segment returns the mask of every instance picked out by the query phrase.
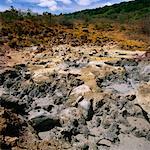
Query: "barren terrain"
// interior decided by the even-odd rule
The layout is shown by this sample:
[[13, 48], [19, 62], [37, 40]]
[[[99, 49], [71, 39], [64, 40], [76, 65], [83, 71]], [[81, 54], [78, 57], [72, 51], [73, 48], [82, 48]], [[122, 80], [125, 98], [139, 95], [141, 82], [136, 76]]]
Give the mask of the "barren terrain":
[[114, 43], [109, 43], [103, 46], [94, 46], [90, 45], [76, 46], [72, 46], [68, 44], [64, 44], [51, 47], [34, 46], [12, 50], [7, 49], [1, 56], [0, 87], [0, 101], [1, 105], [0, 112], [0, 119], [1, 145], [4, 150], [11, 149], [15, 150], [30, 149], [34, 149], [47, 150], [51, 149], [88, 150], [146, 150], [150, 149], [150, 59], [147, 52], [143, 51], [129, 51], [121, 49]]

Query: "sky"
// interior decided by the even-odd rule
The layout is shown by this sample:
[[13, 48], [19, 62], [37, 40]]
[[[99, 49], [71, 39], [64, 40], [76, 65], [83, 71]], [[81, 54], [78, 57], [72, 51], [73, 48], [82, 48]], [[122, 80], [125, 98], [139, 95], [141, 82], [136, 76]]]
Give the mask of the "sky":
[[29, 9], [33, 11], [34, 12], [41, 13], [46, 12], [50, 12], [54, 14], [64, 13], [68, 13], [77, 11], [86, 9], [90, 9], [95, 8], [102, 7], [106, 5], [111, 5], [115, 3], [119, 3], [125, 1], [130, 1], [128, 0], [0, 0], [0, 11], [3, 11], [10, 8], [10, 6], [13, 6], [18, 9], [25, 10]]

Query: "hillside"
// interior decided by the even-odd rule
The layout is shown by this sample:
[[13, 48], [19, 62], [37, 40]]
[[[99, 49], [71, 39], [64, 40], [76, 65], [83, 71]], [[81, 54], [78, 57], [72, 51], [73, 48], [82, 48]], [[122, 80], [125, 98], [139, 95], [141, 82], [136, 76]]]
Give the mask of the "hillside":
[[46, 44], [71, 43], [76, 39], [78, 41], [77, 44], [78, 45], [86, 43], [92, 44], [104, 44], [111, 41], [117, 42], [122, 48], [127, 49], [136, 50], [134, 49], [144, 50], [148, 48], [150, 44], [150, 27], [149, 29], [150, 21], [150, 9], [149, 0], [135, 0], [137, 1], [125, 2], [119, 4], [115, 4], [111, 6], [107, 6], [100, 8], [89, 10], [85, 10], [80, 12], [76, 12], [71, 14], [58, 15], [54, 15], [46, 12], [41, 15], [35, 14], [30, 11], [26, 12], [22, 12], [12, 7], [11, 9], [0, 13], [1, 30], [0, 31], [1, 38], [0, 43], [3, 44], [5, 43], [11, 47], [26, 46], [34, 45], [44, 43]]
[[131, 21], [143, 18], [150, 15], [150, 1], [148, 0], [134, 0], [136, 1], [123, 2], [119, 4], [115, 4], [111, 6], [107, 6], [100, 8], [93, 9], [80, 11], [81, 12], [76, 12], [71, 14], [65, 15], [68, 17], [78, 19], [82, 19], [90, 17], [89, 19], [90, 19], [107, 18], [115, 20], [123, 23], [124, 22]]

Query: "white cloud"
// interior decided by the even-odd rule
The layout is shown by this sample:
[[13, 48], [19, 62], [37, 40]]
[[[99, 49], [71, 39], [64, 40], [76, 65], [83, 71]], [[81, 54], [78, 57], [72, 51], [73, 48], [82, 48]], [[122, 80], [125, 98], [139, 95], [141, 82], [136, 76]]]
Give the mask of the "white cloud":
[[54, 0], [40, 0], [40, 3], [39, 1], [38, 6], [44, 7], [48, 7], [51, 11], [55, 11], [58, 10], [57, 2]]
[[59, 9], [57, 5], [54, 5], [48, 8], [52, 11], [55, 11]]
[[44, 2], [48, 2], [55, 1], [57, 3], [58, 2], [62, 2], [64, 4], [71, 4], [72, 2], [72, 0], [15, 0], [18, 1], [25, 2], [38, 4]]
[[113, 4], [109, 2], [107, 2], [102, 5], [103, 6], [111, 6]]
[[60, 1], [63, 5], [68, 5], [72, 3], [72, 0], [19, 0], [19, 1], [31, 3], [35, 4], [41, 7], [48, 8], [50, 9], [48, 10], [55, 11], [57, 10], [60, 9], [59, 4]]
[[91, 4], [92, 3], [94, 2], [90, 0], [76, 0], [76, 3], [79, 5], [83, 6], [87, 6]]
[[72, 3], [72, 1], [70, 0], [56, 0], [59, 1], [67, 5]]
[[41, 0], [38, 5], [42, 7], [51, 7], [57, 5], [57, 2], [53, 0], [52, 1], [42, 0]]
[[38, 6], [44, 7], [48, 7], [51, 11], [55, 11], [61, 9], [58, 5], [59, 2], [61, 2], [66, 5], [68, 5], [72, 3], [72, 1], [70, 0], [35, 0], [37, 4], [38, 1]]
[[[20, 8], [27, 8], [28, 6], [33, 10], [35, 7], [37, 10], [39, 9], [39, 11], [44, 10], [44, 11], [49, 9], [49, 10], [57, 13], [58, 12], [64, 12], [62, 13], [68, 12], [72, 12], [85, 9], [89, 9], [98, 7], [102, 7], [106, 5], [111, 5], [115, 3], [119, 3], [123, 1], [133, 1], [131, 0], [4, 0], [6, 4], [6, 6], [9, 6], [14, 4], [15, 1], [15, 5], [22, 7]], [[25, 6], [23, 5], [24, 3], [25, 5]], [[40, 6], [42, 8], [39, 8]], [[20, 5], [17, 5], [18, 4]]]
[[13, 3], [13, 0], [6, 0], [7, 3]]

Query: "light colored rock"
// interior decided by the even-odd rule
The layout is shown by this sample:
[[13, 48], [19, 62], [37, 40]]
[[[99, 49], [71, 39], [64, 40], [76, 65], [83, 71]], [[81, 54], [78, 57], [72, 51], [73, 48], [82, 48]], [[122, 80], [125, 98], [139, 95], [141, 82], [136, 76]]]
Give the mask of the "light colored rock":
[[150, 82], [146, 83], [144, 83], [139, 86], [137, 90], [136, 97], [137, 95], [137, 101], [140, 106], [150, 115]]
[[84, 95], [86, 93], [91, 91], [89, 87], [90, 86], [88, 86], [84, 84], [82, 85], [81, 85], [73, 89], [73, 92], [72, 90], [71, 95]]
[[28, 47], [24, 48], [24, 50], [29, 51], [36, 51], [38, 48], [38, 46], [30, 46], [32, 47]]
[[36, 51], [38, 47], [39, 46], [33, 46], [30, 48], [34, 51]]
[[120, 138], [120, 142], [119, 146], [115, 145], [110, 148], [110, 150], [146, 150], [150, 149], [150, 142], [145, 140], [144, 138], [138, 138], [134, 136], [130, 135], [129, 137], [129, 135], [125, 135], [121, 134], [119, 140]]
[[39, 107], [43, 108], [44, 107], [49, 107], [47, 106], [52, 105], [52, 101], [54, 101], [48, 97], [44, 97], [46, 98], [36, 98], [34, 102], [32, 103], [32, 107]]
[[103, 139], [99, 141], [98, 144], [99, 145], [105, 145], [109, 147], [111, 146], [111, 142], [109, 140]]
[[51, 114], [43, 109], [39, 109], [41, 110], [32, 110], [29, 112], [28, 119], [31, 120], [35, 118], [37, 118], [41, 116], [49, 116]]
[[6, 93], [5, 92], [4, 88], [0, 87], [0, 96], [3, 96], [1, 95]]
[[150, 124], [149, 124], [147, 120], [146, 122], [146, 120], [142, 118], [128, 117], [127, 118], [127, 119], [130, 125], [137, 128], [142, 129], [150, 130], [148, 129], [150, 129]]
[[78, 108], [81, 109], [82, 112], [85, 119], [87, 120], [91, 120], [93, 116], [93, 108], [92, 107], [93, 103], [92, 105], [93, 101], [89, 100], [91, 101], [85, 99], [83, 100], [82, 101], [78, 103]]
[[144, 67], [142, 71], [142, 74], [149, 74], [150, 72], [150, 65], [148, 65]]
[[39, 83], [43, 81], [49, 80], [49, 75], [54, 73], [55, 71], [55, 67], [51, 68], [44, 68], [38, 69], [34, 71], [33, 72], [33, 76], [32, 77], [35, 82]]
[[68, 72], [71, 74], [77, 75], [81, 75], [81, 69], [71, 68], [70, 69]]
[[72, 106], [75, 107], [80, 101], [84, 99], [84, 97], [83, 96], [79, 96], [76, 100], [76, 101], [72, 103]]
[[41, 53], [40, 53], [36, 55], [35, 54], [35, 58], [42, 59], [43, 58], [45, 54]]
[[68, 124], [66, 123], [70, 122], [70, 120], [77, 119], [77, 121], [80, 117], [81, 119], [82, 112], [78, 109], [74, 107], [71, 107], [67, 108], [61, 111], [59, 116], [61, 124], [62, 123], [63, 124]]
[[13, 137], [7, 136], [5, 138], [6, 143], [8, 143], [12, 146], [15, 146], [17, 142], [19, 139], [17, 137]]
[[68, 65], [65, 63], [60, 63], [62, 64], [58, 64], [57, 68], [59, 69], [57, 70], [63, 70], [68, 68]]
[[115, 83], [107, 87], [107, 89], [112, 89], [118, 92], [123, 93], [127, 93], [132, 91], [133, 90], [132, 87], [127, 84], [121, 83], [123, 84]]
[[149, 65], [144, 64], [146, 65], [141, 66], [140, 77], [140, 79], [148, 82], [149, 80], [150, 82], [150, 65], [148, 64]]
[[90, 101], [84, 99], [83, 101], [82, 99], [81, 103], [80, 101], [78, 105], [82, 108], [87, 111], [90, 109], [91, 105]]
[[43, 132], [39, 132], [38, 136], [43, 140], [43, 139], [46, 140], [50, 140], [50, 131], [47, 131]]
[[36, 78], [41, 76], [45, 76], [51, 74], [55, 71], [55, 67], [53, 68], [44, 68], [36, 70], [34, 72], [33, 78]]

